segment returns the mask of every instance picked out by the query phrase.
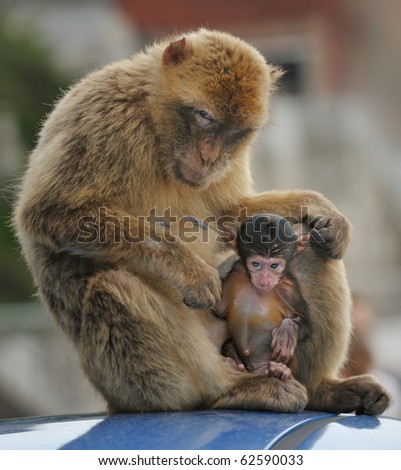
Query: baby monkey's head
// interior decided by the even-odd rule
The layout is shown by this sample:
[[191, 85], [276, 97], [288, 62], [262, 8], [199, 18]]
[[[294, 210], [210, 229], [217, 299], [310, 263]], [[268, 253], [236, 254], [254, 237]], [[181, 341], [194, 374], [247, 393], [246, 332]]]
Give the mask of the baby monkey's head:
[[273, 289], [278, 283], [285, 272], [289, 263], [295, 254], [297, 249], [297, 237], [291, 224], [288, 220], [283, 217], [273, 214], [258, 214], [245, 220], [241, 225], [238, 231], [236, 239], [236, 248], [248, 272], [253, 287], [260, 293], [266, 293]]

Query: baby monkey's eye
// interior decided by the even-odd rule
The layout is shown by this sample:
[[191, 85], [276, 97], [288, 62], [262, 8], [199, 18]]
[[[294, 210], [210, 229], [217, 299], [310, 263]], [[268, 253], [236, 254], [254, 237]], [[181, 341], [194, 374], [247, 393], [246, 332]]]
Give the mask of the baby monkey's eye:
[[252, 267], [253, 267], [257, 269], [260, 269], [261, 267], [261, 263], [257, 262], [258, 261], [254, 261], [251, 263]]
[[272, 263], [271, 266], [271, 268], [275, 270], [276, 269], [279, 267], [279, 263]]

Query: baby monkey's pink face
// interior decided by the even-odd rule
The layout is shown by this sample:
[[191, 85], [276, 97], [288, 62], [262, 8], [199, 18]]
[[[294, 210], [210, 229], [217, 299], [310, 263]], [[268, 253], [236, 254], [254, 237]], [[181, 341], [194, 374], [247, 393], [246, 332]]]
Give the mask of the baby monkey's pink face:
[[249, 274], [252, 285], [259, 293], [266, 293], [272, 290], [277, 285], [285, 270], [286, 262], [284, 259], [277, 257], [271, 257], [271, 258], [256, 254], [251, 254], [246, 261], [246, 267]]

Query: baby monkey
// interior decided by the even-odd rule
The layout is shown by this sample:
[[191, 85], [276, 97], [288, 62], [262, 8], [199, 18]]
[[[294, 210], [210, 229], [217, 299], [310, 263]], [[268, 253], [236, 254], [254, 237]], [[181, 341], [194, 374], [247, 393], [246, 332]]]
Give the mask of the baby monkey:
[[223, 346], [223, 353], [238, 369], [267, 374], [286, 380], [292, 378], [292, 362], [295, 368], [300, 367], [296, 362], [296, 358], [292, 361], [298, 341], [306, 339], [311, 331], [310, 321], [307, 304], [300, 290], [299, 285], [291, 270], [291, 261], [295, 255], [304, 249], [308, 242], [308, 235], [300, 235], [301, 225], [293, 227], [287, 219], [274, 214], [259, 214], [245, 220], [236, 232], [229, 230], [230, 243], [236, 249], [240, 259], [235, 264], [223, 283], [222, 298], [215, 308], [215, 313], [221, 317], [227, 317], [228, 340]]

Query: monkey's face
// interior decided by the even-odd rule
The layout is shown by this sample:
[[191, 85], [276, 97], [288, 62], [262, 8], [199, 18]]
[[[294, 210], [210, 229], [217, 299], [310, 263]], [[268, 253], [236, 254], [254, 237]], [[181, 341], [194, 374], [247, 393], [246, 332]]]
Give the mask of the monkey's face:
[[213, 31], [201, 30], [168, 44], [163, 53], [162, 60], [162, 67], [156, 78], [157, 88], [153, 93], [152, 110], [160, 147], [161, 166], [168, 175], [192, 186], [203, 188], [228, 176], [232, 160], [246, 154], [243, 149], [248, 146], [252, 139], [268, 120], [268, 104], [270, 93], [280, 72], [266, 63], [263, 57], [255, 49], [238, 39], [226, 34]]
[[257, 292], [262, 293], [266, 293], [270, 291], [275, 287], [276, 287], [284, 272], [286, 267], [286, 262], [283, 258], [277, 257], [268, 257], [256, 254], [251, 254], [246, 261], [246, 268], [250, 277], [250, 281]]
[[251, 128], [237, 128], [221, 122], [212, 112], [195, 107], [183, 106], [178, 108], [177, 118], [175, 122], [179, 123], [180, 134], [177, 139], [171, 141], [173, 148], [169, 155], [169, 165], [174, 177], [187, 184], [197, 187], [205, 187], [212, 183], [217, 181], [225, 175], [236, 150], [253, 134]]

